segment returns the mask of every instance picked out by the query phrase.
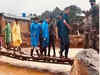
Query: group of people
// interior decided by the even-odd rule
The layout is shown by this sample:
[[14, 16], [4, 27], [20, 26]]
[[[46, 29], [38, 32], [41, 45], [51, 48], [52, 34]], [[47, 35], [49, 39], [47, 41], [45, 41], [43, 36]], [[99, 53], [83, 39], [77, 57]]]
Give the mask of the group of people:
[[68, 53], [70, 44], [69, 33], [70, 30], [72, 30], [72, 27], [70, 25], [69, 16], [70, 12], [70, 8], [68, 7], [66, 8], [65, 9], [64, 14], [62, 17], [60, 14], [59, 19], [59, 20], [57, 24], [58, 29], [58, 33], [60, 41], [60, 57], [63, 57], [63, 52], [65, 51], [65, 56], [64, 57], [67, 58], [68, 57]]
[[[39, 56], [50, 56], [51, 46], [53, 47], [53, 53], [54, 51], [53, 55], [54, 57], [56, 56], [55, 45], [55, 26], [53, 25], [56, 25], [58, 30], [58, 34], [60, 42], [60, 57], [63, 57], [68, 58], [69, 44], [70, 44], [69, 39], [69, 31], [73, 29], [71, 28], [70, 24], [69, 19], [70, 8], [68, 7], [66, 8], [65, 9], [64, 14], [60, 14], [58, 18], [58, 22], [57, 20], [56, 24], [52, 24], [55, 23], [51, 21], [53, 20], [49, 17], [45, 17], [47, 18], [41, 22], [40, 22], [38, 17], [32, 18], [31, 17], [30, 31], [31, 43], [30, 41], [32, 48], [30, 54], [33, 58], [33, 54], [35, 50], [37, 54]], [[9, 23], [7, 23], [7, 24], [4, 31], [5, 33], [5, 41], [8, 49], [10, 47], [9, 44], [11, 41], [12, 39], [12, 43], [15, 48], [19, 48], [18, 51], [19, 49], [21, 53], [20, 44], [21, 46], [22, 42], [21, 33], [19, 24], [18, 23], [17, 18], [13, 25], [12, 30]], [[65, 52], [64, 57], [63, 54], [64, 50]], [[48, 52], [47, 50], [48, 48]]]
[[[10, 23], [6, 21], [6, 26], [5, 26], [3, 31], [5, 34], [5, 38], [4, 38], [6, 46], [5, 44], [5, 46], [7, 50], [10, 50], [11, 46], [10, 48], [12, 42], [12, 45], [15, 51], [14, 50], [14, 55], [16, 51], [20, 51], [18, 52], [22, 53], [21, 50], [20, 44], [21, 45], [22, 44], [22, 40], [21, 35], [20, 26], [17, 19], [13, 22], [13, 25], [11, 29], [11, 23]], [[2, 40], [0, 41], [2, 42]], [[0, 44], [2, 45], [2, 43]]]
[[[36, 16], [33, 21], [33, 19], [31, 20], [32, 22], [30, 26], [31, 38], [31, 44], [33, 48], [32, 48], [31, 52], [31, 56], [33, 55], [33, 51], [36, 50], [36, 51], [39, 56], [41, 55], [48, 56], [46, 55], [50, 56], [50, 50], [51, 46], [53, 46], [53, 50], [54, 52], [53, 56], [56, 56], [55, 45], [55, 37], [54, 24], [51, 23], [51, 18], [47, 17], [42, 23], [40, 23], [38, 18]], [[69, 31], [72, 30], [71, 25], [70, 27], [69, 17], [70, 16], [68, 16], [70, 12], [70, 8], [66, 8], [64, 14], [59, 15], [58, 20], [56, 24], [58, 29], [58, 34], [60, 41], [60, 50], [59, 54], [60, 52], [60, 57], [63, 57], [63, 51], [64, 52], [65, 50], [65, 55], [64, 57], [66, 58], [68, 58], [69, 44], [70, 46], [69, 37]], [[40, 49], [38, 49], [38, 46], [40, 42]], [[47, 52], [47, 46], [48, 48], [48, 55]], [[39, 40], [40, 38], [38, 37], [41, 37], [41, 40]], [[50, 26], [48, 25], [51, 24]]]

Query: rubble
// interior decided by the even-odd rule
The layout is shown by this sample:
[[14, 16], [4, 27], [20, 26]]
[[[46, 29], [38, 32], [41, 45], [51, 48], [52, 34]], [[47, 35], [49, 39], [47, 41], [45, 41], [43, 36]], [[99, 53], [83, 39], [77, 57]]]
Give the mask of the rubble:
[[76, 56], [77, 60], [78, 59], [86, 65], [88, 69], [89, 75], [99, 75], [99, 54], [93, 49], [84, 49], [83, 51], [79, 52]]
[[74, 63], [70, 72], [70, 75], [89, 75], [88, 72], [88, 70], [85, 64], [78, 59], [76, 57], [74, 60]]

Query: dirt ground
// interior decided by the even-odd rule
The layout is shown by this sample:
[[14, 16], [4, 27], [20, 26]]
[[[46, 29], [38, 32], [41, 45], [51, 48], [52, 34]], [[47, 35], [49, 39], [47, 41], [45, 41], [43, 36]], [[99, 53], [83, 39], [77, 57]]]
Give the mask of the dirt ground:
[[[54, 71], [53, 72], [57, 71], [60, 72], [65, 72], [70, 71], [71, 67], [70, 65], [65, 65], [57, 64], [43, 63], [34, 62], [28, 61], [22, 61], [6, 57], [4, 57], [0, 56], [0, 75], [53, 75], [51, 73], [47, 71], [43, 71], [35, 69], [34, 68], [34, 67], [40, 69], [41, 68], [42, 69], [46, 69], [44, 70], [48, 69], [52, 71], [50, 72]], [[76, 48], [71, 48], [69, 51], [69, 56], [68, 54], [69, 58], [74, 58], [78, 52], [82, 51], [84, 49], [79, 48], [75, 49]], [[29, 55], [30, 49], [24, 48], [26, 54]], [[59, 49], [57, 49], [57, 56], [59, 56]], [[51, 51], [51, 56], [53, 53], [53, 51]], [[34, 69], [29, 69], [32, 68]], [[21, 67], [18, 67], [19, 66]]]
[[36, 70], [27, 68], [19, 67], [10, 65], [10, 64], [0, 62], [0, 75], [53, 75], [47, 72], [40, 72]]

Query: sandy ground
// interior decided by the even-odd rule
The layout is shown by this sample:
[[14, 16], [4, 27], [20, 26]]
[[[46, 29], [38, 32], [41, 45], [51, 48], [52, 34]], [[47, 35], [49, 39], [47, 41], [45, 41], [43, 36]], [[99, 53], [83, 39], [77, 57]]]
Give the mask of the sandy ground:
[[[57, 64], [45, 63], [37, 62], [27, 61], [23, 61], [7, 57], [3, 56], [0, 56], [0, 63], [1, 61], [0, 66], [0, 75], [22, 75], [24, 72], [25, 74], [24, 75], [34, 75], [32, 74], [37, 75], [51, 75], [47, 73], [46, 73], [38, 72], [42, 70], [46, 70], [50, 72], [65, 72], [70, 71], [71, 67], [70, 65]], [[83, 50], [84, 49], [80, 49], [76, 48], [78, 49], [71, 48], [69, 51], [69, 56], [68, 54], [69, 58], [73, 59], [76, 55], [77, 53]], [[30, 51], [30, 50], [31, 49], [27, 48], [22, 49], [24, 50], [26, 55], [29, 55]], [[59, 49], [57, 49], [56, 53], [57, 51], [57, 57], [59, 57]], [[51, 51], [51, 55], [53, 55], [53, 51]], [[38, 71], [36, 69], [40, 70]], [[5, 63], [2, 63], [3, 62]], [[23, 67], [25, 68], [22, 68]], [[30, 68], [32, 69], [29, 69]]]
[[13, 66], [9, 64], [0, 62], [0, 75], [52, 75], [50, 73], [46, 72], [42, 72], [35, 70], [27, 68], [20, 67], [20, 68], [16, 66]]

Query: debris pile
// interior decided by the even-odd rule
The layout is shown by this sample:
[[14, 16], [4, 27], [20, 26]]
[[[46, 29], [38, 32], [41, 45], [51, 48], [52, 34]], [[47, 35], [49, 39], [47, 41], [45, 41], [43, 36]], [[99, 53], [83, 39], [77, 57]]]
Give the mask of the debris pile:
[[[71, 70], [71, 75], [99, 75], [99, 54], [94, 49], [85, 49], [85, 50], [83, 50], [82, 52], [80, 52], [76, 55], [77, 60], [75, 58], [74, 63], [72, 67], [72, 70]], [[87, 71], [86, 68], [87, 67], [88, 70], [88, 73], [86, 72]], [[75, 73], [80, 72], [80, 73], [76, 74]], [[86, 67], [85, 66], [86, 65]], [[82, 72], [82, 74], [81, 73]], [[74, 74], [73, 73], [74, 73]], [[84, 74], [83, 74], [84, 73]]]

